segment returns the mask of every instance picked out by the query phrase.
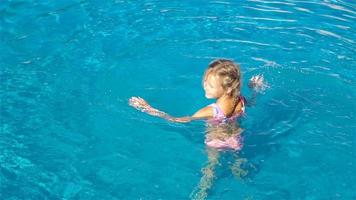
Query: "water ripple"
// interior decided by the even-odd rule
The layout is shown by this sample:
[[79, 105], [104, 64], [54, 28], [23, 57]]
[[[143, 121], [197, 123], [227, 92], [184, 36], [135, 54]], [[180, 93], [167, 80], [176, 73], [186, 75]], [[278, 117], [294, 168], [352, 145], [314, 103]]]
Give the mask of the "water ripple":
[[299, 11], [310, 13], [313, 14], [311, 13], [315, 13], [311, 11], [308, 9], [299, 7], [295, 7], [293, 8]]
[[348, 13], [351, 14], [355, 15], [356, 13], [356, 12], [353, 11], [338, 5], [327, 3], [321, 3], [321, 5], [324, 5], [328, 7], [339, 11], [343, 11]]
[[230, 39], [204, 39], [206, 40], [202, 40], [197, 43], [212, 42], [227, 42], [231, 43], [231, 42], [250, 44], [262, 46], [266, 46], [279, 47], [278, 45], [269, 44], [265, 43], [261, 43], [257, 42], [244, 40]]
[[350, 22], [349, 20], [343, 18], [330, 15], [322, 14], [319, 16], [328, 17], [326, 18], [336, 19], [341, 21]]
[[354, 41], [350, 39], [346, 38], [332, 32], [320, 29], [307, 28], [308, 30], [312, 30], [320, 34], [325, 36], [329, 36], [345, 41], [349, 43], [354, 44]]
[[285, 22], [297, 22], [297, 20], [291, 19], [286, 19], [270, 18], [254, 17], [238, 16], [236, 16], [236, 18], [247, 19], [259, 20], [264, 21], [270, 21]]
[[274, 61], [271, 61], [263, 58], [253, 57], [251, 57], [252, 60], [261, 61], [266, 64], [263, 65], [266, 66], [276, 67], [281, 66]]
[[247, 0], [250, 2], [257, 2], [267, 4], [276, 4], [285, 5], [292, 6], [296, 4], [288, 2], [274, 1], [270, 1], [256, 0]]
[[243, 6], [243, 7], [248, 9], [260, 11], [265, 12], [269, 12], [274, 13], [272, 12], [277, 13], [291, 13], [293, 12], [277, 9], [264, 9], [253, 7], [247, 6]]

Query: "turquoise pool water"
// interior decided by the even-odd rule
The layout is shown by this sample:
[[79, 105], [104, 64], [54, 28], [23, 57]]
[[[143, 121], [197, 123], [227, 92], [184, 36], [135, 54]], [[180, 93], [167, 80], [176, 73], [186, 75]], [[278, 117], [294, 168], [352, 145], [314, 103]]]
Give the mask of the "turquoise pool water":
[[[200, 77], [211, 59], [221, 57], [230, 58], [241, 64], [244, 83], [254, 74], [263, 74], [271, 87], [258, 97], [256, 106], [250, 107], [239, 125], [243, 128], [244, 147], [239, 153], [223, 152], [216, 168], [215, 178], [207, 199], [285, 200], [290, 199], [323, 200], [329, 199], [356, 200], [355, 162], [356, 158], [356, 92], [355, 31], [356, 5], [354, 1], [325, 0], [303, 1], [265, 1], [261, 0], [239, 1], [155, 1], [85, 0], [37, 1], [3, 0], [0, 4], [0, 78], [1, 88], [0, 178], [0, 199], [188, 199], [197, 186], [202, 175], [201, 171], [208, 162], [204, 142], [205, 123], [175, 124], [140, 113], [128, 106], [127, 100], [132, 96], [142, 96], [154, 106], [178, 116], [189, 114], [212, 101], [205, 100]], [[241, 172], [239, 177], [231, 169], [233, 157], [239, 159], [241, 164], [234, 168]], [[243, 92], [247, 97], [250, 93], [245, 83]]]

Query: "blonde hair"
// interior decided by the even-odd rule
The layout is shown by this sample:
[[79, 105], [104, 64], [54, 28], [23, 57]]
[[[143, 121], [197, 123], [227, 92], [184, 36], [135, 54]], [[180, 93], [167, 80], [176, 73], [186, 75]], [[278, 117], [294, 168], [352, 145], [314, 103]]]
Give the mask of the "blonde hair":
[[219, 59], [212, 61], [209, 65], [207, 70], [206, 70], [203, 78], [203, 82], [207, 80], [207, 78], [211, 75], [216, 75], [223, 89], [230, 95], [234, 97], [238, 97], [240, 94], [241, 83], [241, 79], [240, 66], [232, 61], [231, 60], [223, 59]]

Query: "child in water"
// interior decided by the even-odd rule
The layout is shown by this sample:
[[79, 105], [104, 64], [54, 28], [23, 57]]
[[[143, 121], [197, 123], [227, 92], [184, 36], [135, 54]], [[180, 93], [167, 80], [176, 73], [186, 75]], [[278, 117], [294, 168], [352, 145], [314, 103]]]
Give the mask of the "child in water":
[[[203, 86], [206, 98], [211, 99], [218, 99], [215, 103], [209, 105], [199, 110], [191, 116], [181, 117], [174, 117], [151, 106], [143, 99], [139, 97], [130, 97], [129, 104], [140, 111], [145, 112], [151, 115], [163, 118], [173, 122], [188, 122], [194, 120], [199, 120], [203, 119], [207, 120], [210, 131], [207, 133], [205, 142], [207, 146], [217, 149], [225, 149], [238, 150], [242, 147], [239, 140], [241, 131], [218, 131], [223, 126], [234, 123], [238, 117], [242, 116], [245, 112], [246, 100], [241, 94], [240, 90], [241, 86], [241, 74], [239, 65], [230, 60], [224, 59], [217, 59], [210, 63], [203, 77]], [[257, 91], [264, 88], [266, 85], [264, 84], [263, 77], [258, 75], [251, 78], [249, 85]]]
[[[247, 103], [240, 91], [241, 85], [241, 76], [240, 67], [231, 60], [223, 59], [218, 59], [210, 63], [203, 77], [203, 84], [206, 98], [213, 99], [217, 99], [215, 103], [209, 105], [199, 110], [191, 116], [181, 117], [174, 117], [151, 106], [143, 99], [139, 97], [133, 97], [129, 99], [129, 104], [140, 111], [145, 112], [151, 115], [163, 118], [173, 122], [188, 122], [194, 120], [199, 120], [203, 119], [207, 121], [206, 137], [205, 142], [207, 146], [208, 164], [201, 170], [203, 175], [200, 180], [197, 186], [189, 196], [193, 199], [206, 199], [209, 191], [213, 184], [213, 180], [216, 178], [215, 173], [215, 169], [219, 164], [219, 150], [231, 150], [236, 151], [241, 149], [242, 145], [240, 136], [243, 130], [236, 124], [236, 119], [244, 114]], [[258, 75], [250, 78], [249, 86], [255, 90], [254, 94], [251, 100], [255, 98], [258, 91], [263, 89], [268, 86], [264, 82], [263, 76]], [[241, 169], [240, 165], [247, 160], [238, 157], [238, 154], [234, 154], [235, 161], [230, 167], [233, 175], [238, 178], [247, 174], [247, 172]]]

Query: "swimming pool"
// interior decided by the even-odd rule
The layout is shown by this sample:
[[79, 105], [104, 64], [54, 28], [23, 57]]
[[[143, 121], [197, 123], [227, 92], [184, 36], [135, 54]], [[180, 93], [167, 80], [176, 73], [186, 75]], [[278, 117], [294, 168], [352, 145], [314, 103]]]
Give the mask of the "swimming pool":
[[[271, 87], [258, 97], [257, 105], [247, 109], [247, 116], [239, 122], [243, 129], [244, 147], [238, 154], [227, 152], [222, 154], [213, 185], [207, 199], [308, 199], [356, 199], [355, 157], [356, 153], [356, 112], [355, 31], [356, 5], [350, 1], [329, 0], [321, 1], [265, 1], [261, 0], [239, 1], [145, 1], [135, 2], [115, 0], [12, 1], [6, 0], [0, 4], [1, 130], [0, 139], [0, 199], [188, 199], [202, 176], [201, 170], [207, 162], [204, 140], [205, 123], [175, 124], [140, 113], [128, 106], [127, 101], [132, 96], [142, 96], [154, 106], [178, 116], [189, 114], [211, 102], [205, 99], [201, 84], [202, 73], [213, 58], [223, 57], [233, 59], [240, 64], [245, 84], [252, 75], [263, 74]], [[237, 155], [241, 163], [235, 166], [230, 159]], [[244, 84], [243, 93], [248, 96], [250, 92]], [[232, 173], [234, 165], [240, 174]]]

